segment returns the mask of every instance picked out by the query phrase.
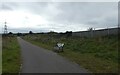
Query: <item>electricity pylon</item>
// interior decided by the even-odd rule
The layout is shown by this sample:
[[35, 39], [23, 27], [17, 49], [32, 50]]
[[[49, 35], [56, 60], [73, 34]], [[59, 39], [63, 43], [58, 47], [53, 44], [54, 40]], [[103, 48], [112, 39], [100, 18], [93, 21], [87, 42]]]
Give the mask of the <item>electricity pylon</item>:
[[7, 34], [8, 33], [7, 28], [7, 24], [6, 26], [7, 22], [5, 20], [4, 32], [4, 34]]

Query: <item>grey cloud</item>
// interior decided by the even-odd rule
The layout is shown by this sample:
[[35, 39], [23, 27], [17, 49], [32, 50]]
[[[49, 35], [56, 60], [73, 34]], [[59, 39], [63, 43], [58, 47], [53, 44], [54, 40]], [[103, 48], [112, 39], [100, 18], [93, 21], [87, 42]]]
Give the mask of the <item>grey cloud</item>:
[[[62, 27], [64, 27], [63, 30], [71, 29], [71, 27], [74, 27], [74, 29], [79, 30], [81, 26], [82, 27], [93, 27], [97, 28], [102, 27], [112, 27], [116, 25], [117, 25], [118, 17], [117, 19], [118, 13], [117, 15], [118, 9], [118, 3], [116, 2], [26, 2], [14, 3], [15, 2], [11, 3], [4, 4], [4, 8], [2, 9], [6, 9], [11, 10], [9, 9], [15, 10], [19, 9], [31, 12], [31, 13], [39, 15], [43, 17], [50, 22], [56, 25], [51, 25], [46, 28], [48, 30], [52, 29], [57, 30], [62, 30]], [[80, 24], [82, 25], [78, 25], [70, 26], [70, 24]], [[65, 26], [61, 25], [57, 25], [58, 24], [69, 24]]]
[[[57, 8], [63, 11], [63, 12], [55, 17], [53, 17], [53, 21], [54, 20], [60, 23], [76, 23], [74, 24], [78, 23], [79, 25], [79, 23], [86, 24], [89, 22], [87, 21], [91, 21], [89, 20], [100, 18], [107, 15], [108, 14], [110, 14], [112, 12], [117, 12], [117, 8], [116, 4], [118, 3], [83, 3], [79, 2], [81, 3], [63, 3], [59, 4], [59, 8]], [[114, 15], [113, 16], [113, 17], [118, 15], [116, 14]]]
[[7, 10], [12, 10], [12, 8], [7, 5], [2, 5], [2, 9]]
[[16, 10], [13, 8], [17, 7], [17, 4], [13, 2], [1, 2], [1, 6], [0, 10], [11, 10], [9, 11]]
[[32, 31], [36, 33], [36, 32], [40, 33], [38, 32], [49, 32], [51, 30], [47, 29], [40, 29], [36, 28], [38, 29], [34, 28], [9, 28], [8, 30], [9, 32], [18, 33], [18, 32], [21, 33], [26, 33], [24, 32], [29, 33], [27, 32]]

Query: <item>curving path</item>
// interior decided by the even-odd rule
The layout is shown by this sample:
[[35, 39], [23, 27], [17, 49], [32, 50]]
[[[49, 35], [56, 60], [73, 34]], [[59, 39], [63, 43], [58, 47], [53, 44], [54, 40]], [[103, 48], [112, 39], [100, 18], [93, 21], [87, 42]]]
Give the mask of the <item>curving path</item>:
[[70, 61], [64, 58], [56, 53], [53, 52], [42, 48], [34, 45], [24, 40], [19, 37], [18, 36], [18, 40], [21, 47], [22, 59], [22, 64], [23, 62], [21, 69], [21, 73], [88, 73], [88, 71], [87, 70], [82, 68], [77, 64]]

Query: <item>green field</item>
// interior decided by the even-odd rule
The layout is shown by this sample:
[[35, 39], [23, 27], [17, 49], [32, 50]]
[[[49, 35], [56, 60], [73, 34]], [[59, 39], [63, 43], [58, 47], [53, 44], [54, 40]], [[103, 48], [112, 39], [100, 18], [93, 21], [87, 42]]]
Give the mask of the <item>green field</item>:
[[20, 69], [20, 60], [21, 60], [20, 56], [21, 58], [20, 53], [20, 48], [18, 42], [17, 43], [17, 38], [15, 37], [3, 37], [2, 40], [3, 40], [2, 43], [3, 47], [2, 45], [2, 71], [3, 75], [5, 73], [19, 73]]
[[60, 53], [57, 53], [67, 58], [72, 61], [77, 63], [83, 67], [89, 70], [94, 73], [114, 73], [118, 72], [118, 40], [117, 36], [102, 37], [92, 38], [87, 38], [73, 37], [71, 36], [69, 37], [65, 35], [61, 35], [45, 34], [34, 34], [30, 35], [27, 35], [23, 37], [26, 40], [32, 43], [47, 49], [52, 50], [53, 50], [54, 45], [55, 47], [56, 42], [60, 42], [65, 43], [64, 52]]

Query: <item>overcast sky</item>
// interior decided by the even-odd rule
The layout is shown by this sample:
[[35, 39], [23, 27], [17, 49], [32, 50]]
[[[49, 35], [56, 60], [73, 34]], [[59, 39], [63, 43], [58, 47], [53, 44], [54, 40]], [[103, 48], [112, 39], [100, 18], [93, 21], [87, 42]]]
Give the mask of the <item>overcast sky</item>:
[[0, 27], [3, 29], [0, 31], [3, 31], [4, 23], [6, 19], [9, 33], [10, 32], [29, 32], [30, 30], [34, 32], [41, 32], [54, 31], [58, 32], [73, 31], [81, 31], [86, 30], [90, 27], [92, 27], [97, 29], [101, 28], [105, 28], [116, 27], [118, 24], [118, 3], [116, 2], [1, 2], [0, 5]]

